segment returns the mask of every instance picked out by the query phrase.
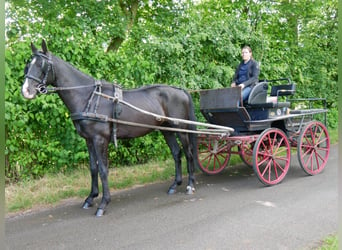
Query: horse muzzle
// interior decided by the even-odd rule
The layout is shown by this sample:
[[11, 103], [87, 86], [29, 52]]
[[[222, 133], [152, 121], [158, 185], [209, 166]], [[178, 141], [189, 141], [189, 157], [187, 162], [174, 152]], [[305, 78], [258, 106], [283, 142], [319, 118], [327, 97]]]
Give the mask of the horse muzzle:
[[21, 92], [24, 98], [29, 99], [33, 99], [35, 98], [37, 93], [37, 89], [31, 86], [29, 82], [29, 80], [30, 79], [26, 78], [24, 84], [23, 84]]

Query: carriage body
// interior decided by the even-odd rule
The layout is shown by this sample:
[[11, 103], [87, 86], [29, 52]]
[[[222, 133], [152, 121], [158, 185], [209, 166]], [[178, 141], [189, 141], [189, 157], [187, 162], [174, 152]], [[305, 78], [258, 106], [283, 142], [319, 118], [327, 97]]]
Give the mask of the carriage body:
[[[292, 98], [295, 92], [295, 84], [288, 79], [278, 79], [269, 81], [260, 81], [251, 91], [248, 101], [241, 102], [241, 88], [233, 88], [217, 89], [201, 91], [200, 102], [200, 110], [204, 117], [209, 123], [230, 127], [234, 129], [234, 133], [223, 137], [217, 136], [199, 135], [198, 142], [198, 155], [200, 168], [205, 173], [210, 175], [219, 173], [226, 167], [232, 154], [238, 154], [244, 163], [253, 168], [260, 181], [266, 185], [273, 185], [282, 181], [286, 175], [291, 164], [291, 152], [293, 148], [297, 149], [297, 154], [300, 165], [307, 174], [312, 175], [318, 174], [324, 169], [329, 155], [330, 143], [328, 132], [325, 125], [327, 111], [324, 99], [319, 98], [297, 99]], [[315, 121], [316, 117], [324, 122]]]

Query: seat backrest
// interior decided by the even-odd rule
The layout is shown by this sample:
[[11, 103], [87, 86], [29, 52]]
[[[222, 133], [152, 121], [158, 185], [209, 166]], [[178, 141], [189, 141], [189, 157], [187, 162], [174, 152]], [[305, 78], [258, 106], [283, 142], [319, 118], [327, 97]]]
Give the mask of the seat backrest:
[[295, 92], [295, 84], [291, 83], [293, 84], [278, 85], [272, 86], [270, 96], [282, 96], [293, 95]]
[[266, 103], [267, 95], [268, 84], [267, 81], [263, 81], [258, 83], [253, 87], [250, 93], [248, 100], [248, 104], [252, 104], [250, 105], [257, 104]]

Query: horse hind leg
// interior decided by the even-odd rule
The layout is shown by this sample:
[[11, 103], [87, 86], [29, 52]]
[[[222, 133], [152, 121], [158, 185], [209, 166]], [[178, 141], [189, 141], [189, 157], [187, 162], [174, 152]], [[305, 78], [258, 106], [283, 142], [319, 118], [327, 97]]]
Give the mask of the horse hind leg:
[[188, 184], [186, 190], [186, 194], [193, 194], [195, 191], [195, 179], [194, 174], [195, 168], [194, 157], [193, 150], [197, 150], [196, 148], [194, 149], [192, 144], [190, 142], [190, 136], [189, 134], [179, 133], [179, 138], [182, 144], [183, 150], [184, 151], [187, 163], [188, 180]]
[[162, 132], [162, 133], [171, 152], [174, 159], [175, 165], [175, 179], [171, 186], [170, 186], [168, 190], [168, 194], [172, 194], [176, 193], [176, 187], [182, 184], [182, 178], [181, 159], [181, 150], [176, 138], [175, 134], [170, 132], [164, 132], [166, 131]]

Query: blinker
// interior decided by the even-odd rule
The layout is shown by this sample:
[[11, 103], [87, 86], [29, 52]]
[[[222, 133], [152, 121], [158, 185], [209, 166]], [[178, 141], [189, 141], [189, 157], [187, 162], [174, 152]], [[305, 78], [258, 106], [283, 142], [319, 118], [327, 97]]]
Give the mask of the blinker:
[[[35, 76], [34, 76], [29, 73], [30, 71], [30, 65], [27, 64], [24, 71], [25, 75], [25, 77], [33, 80], [39, 83], [37, 87], [35, 89], [41, 94], [46, 94], [48, 93], [48, 89], [46, 85], [46, 83], [48, 76], [49, 72], [52, 68], [51, 63], [52, 63], [50, 59], [50, 58], [43, 54], [39, 53], [35, 53], [32, 57], [33, 58], [31, 62], [31, 64], [35, 63], [35, 57], [40, 57], [41, 59], [41, 66], [40, 66], [42, 74], [43, 74], [43, 79], [40, 79]], [[54, 77], [54, 73], [52, 69], [52, 72], [52, 73]]]

